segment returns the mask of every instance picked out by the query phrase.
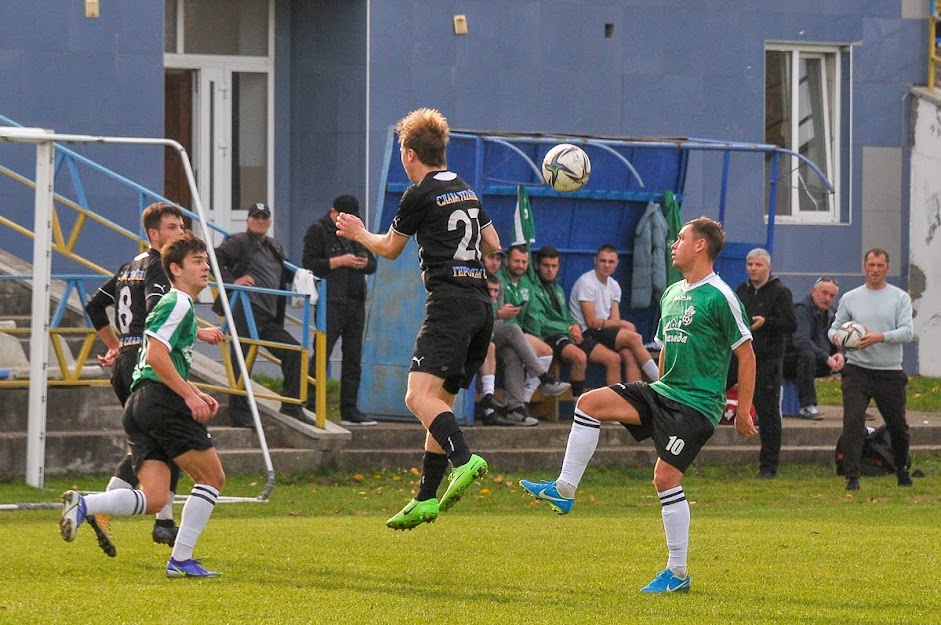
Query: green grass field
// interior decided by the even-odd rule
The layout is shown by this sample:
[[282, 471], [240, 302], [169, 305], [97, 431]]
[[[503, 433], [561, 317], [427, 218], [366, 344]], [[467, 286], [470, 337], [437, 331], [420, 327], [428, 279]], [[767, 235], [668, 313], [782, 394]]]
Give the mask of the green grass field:
[[[941, 459], [916, 459], [915, 466], [927, 474], [910, 489], [897, 489], [893, 477], [865, 479], [860, 493], [845, 493], [842, 480], [825, 467], [784, 467], [777, 481], [754, 480], [755, 466], [692, 468], [684, 483], [692, 508], [690, 568], [694, 588], [682, 596], [646, 596], [637, 591], [665, 564], [666, 554], [659, 508], [648, 469], [589, 470], [572, 514], [560, 518], [530, 501], [517, 484], [519, 477], [542, 478], [550, 475], [487, 475], [456, 508], [434, 523], [406, 533], [387, 530], [383, 521], [406, 502], [418, 481], [412, 471], [281, 478], [268, 504], [219, 504], [196, 550], [223, 577], [209, 580], [167, 580], [162, 573], [170, 550], [149, 541], [151, 519], [136, 517], [112, 522], [119, 557], [105, 558], [86, 526], [73, 544], [58, 537], [56, 510], [0, 512], [0, 538], [6, 563], [0, 576], [0, 623], [387, 623], [795, 623], [872, 624], [937, 622], [941, 613], [941, 586], [936, 569], [941, 557]], [[105, 478], [83, 478], [75, 483], [53, 478], [43, 493], [18, 483], [0, 484], [0, 502], [51, 501], [65, 488], [97, 489]], [[224, 495], [256, 495], [263, 481], [242, 476], [229, 480]]]

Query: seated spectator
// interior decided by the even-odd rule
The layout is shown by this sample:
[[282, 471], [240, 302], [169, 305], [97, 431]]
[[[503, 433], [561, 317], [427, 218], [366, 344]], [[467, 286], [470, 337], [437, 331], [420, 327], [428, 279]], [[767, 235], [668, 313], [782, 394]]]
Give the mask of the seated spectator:
[[[520, 307], [502, 304], [500, 279], [493, 273], [488, 271], [488, 288], [494, 301], [495, 319], [492, 347], [496, 349], [502, 367], [506, 400], [506, 418], [511, 425], [535, 425], [539, 422], [531, 416], [529, 403], [536, 389], [541, 385], [545, 396], [558, 396], [569, 390], [570, 384], [559, 381], [547, 372], [547, 368], [551, 363], [551, 348], [537, 340], [549, 354], [541, 356], [537, 354], [527, 337], [519, 326], [506, 321], [506, 318], [514, 318], [518, 315]], [[495, 404], [492, 399], [488, 401], [485, 386], [481, 403]]]
[[837, 347], [830, 342], [827, 334], [835, 316], [833, 305], [840, 289], [835, 278], [825, 276], [817, 279], [807, 297], [794, 305], [797, 328], [786, 345], [783, 366], [784, 377], [795, 382], [798, 388], [800, 410], [799, 417], [809, 419], [822, 419], [817, 407], [817, 399], [814, 382], [816, 377], [824, 377], [840, 372], [845, 364], [844, 356]]
[[583, 336], [581, 327], [569, 310], [564, 291], [557, 281], [560, 264], [559, 253], [555, 248], [545, 246], [536, 253], [537, 279], [538, 284], [533, 287], [530, 300], [522, 323], [524, 330], [540, 338], [552, 347], [554, 355], [570, 366], [570, 376], [573, 395], [578, 396], [583, 392], [588, 360], [605, 366], [607, 385], [620, 382], [621, 359], [619, 355], [593, 339]]
[[576, 280], [569, 298], [569, 310], [581, 327], [582, 335], [620, 354], [624, 369], [624, 381], [631, 382], [641, 380], [642, 371], [651, 382], [659, 379], [659, 368], [644, 346], [642, 337], [631, 322], [620, 319], [619, 306], [622, 292], [619, 284], [612, 276], [619, 263], [617, 250], [613, 245], [605, 244], [600, 246], [594, 258], [594, 269], [585, 273]]

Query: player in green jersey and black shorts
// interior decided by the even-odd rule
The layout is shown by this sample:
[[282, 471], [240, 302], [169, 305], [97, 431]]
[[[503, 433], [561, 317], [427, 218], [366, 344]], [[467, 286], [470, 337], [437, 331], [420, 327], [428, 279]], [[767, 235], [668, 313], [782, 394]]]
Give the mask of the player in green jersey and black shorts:
[[124, 426], [131, 448], [133, 466], [140, 483], [140, 490], [120, 489], [84, 496], [73, 490], [63, 493], [64, 509], [59, 523], [62, 536], [68, 542], [73, 541], [79, 526], [87, 516], [102, 513], [120, 516], [152, 514], [167, 504], [171, 463], [175, 463], [192, 477], [195, 485], [183, 508], [180, 527], [166, 570], [167, 577], [216, 577], [218, 573], [206, 570], [192, 555], [194, 545], [209, 519], [226, 477], [205, 424], [218, 412], [218, 402], [188, 381], [197, 329], [194, 301], [208, 283], [209, 267], [206, 247], [203, 241], [187, 233], [162, 249], [162, 263], [173, 288], [162, 298], [146, 318], [143, 339], [124, 416]]
[[739, 401], [735, 422], [737, 433], [748, 438], [757, 432], [749, 416], [754, 388], [755, 362], [748, 321], [743, 307], [733, 290], [714, 273], [713, 264], [724, 244], [724, 234], [719, 223], [704, 217], [687, 222], [671, 247], [674, 266], [683, 274], [684, 280], [669, 286], [661, 300], [661, 319], [656, 336], [663, 345], [659, 361], [660, 380], [650, 383], [616, 384], [591, 391], [579, 397], [559, 479], [549, 482], [520, 482], [535, 498], [546, 501], [557, 513], [566, 514], [573, 508], [575, 492], [599, 441], [601, 421], [620, 421], [638, 441], [652, 437], [658, 454], [653, 481], [658, 493], [669, 554], [667, 566], [642, 591], [659, 593], [689, 590], [691, 581], [687, 570], [690, 511], [681, 483], [683, 475], [712, 434], [726, 404], [725, 384], [732, 352], [738, 359]]

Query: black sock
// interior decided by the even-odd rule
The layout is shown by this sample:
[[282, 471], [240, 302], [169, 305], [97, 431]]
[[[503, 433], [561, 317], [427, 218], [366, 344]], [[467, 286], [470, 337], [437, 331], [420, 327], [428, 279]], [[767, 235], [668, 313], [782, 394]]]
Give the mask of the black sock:
[[448, 411], [440, 414], [435, 418], [428, 429], [433, 438], [442, 448], [455, 468], [467, 463], [470, 459], [471, 453], [453, 412]]
[[425, 451], [423, 458], [421, 479], [419, 489], [415, 499], [418, 501], [425, 501], [436, 497], [438, 488], [445, 474], [448, 464], [448, 460], [446, 455]]
[[584, 391], [584, 380], [571, 380], [571, 391], [573, 396], [577, 397], [581, 395]]

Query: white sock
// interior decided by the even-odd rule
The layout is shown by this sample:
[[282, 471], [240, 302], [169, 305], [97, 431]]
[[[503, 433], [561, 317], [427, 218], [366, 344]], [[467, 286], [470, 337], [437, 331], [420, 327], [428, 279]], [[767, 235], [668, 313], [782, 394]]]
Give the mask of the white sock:
[[183, 507], [179, 530], [171, 556], [176, 561], [192, 560], [193, 548], [211, 515], [220, 492], [209, 485], [201, 484], [195, 484]]
[[490, 374], [480, 375], [482, 390], [482, 395], [493, 394], [495, 389], [495, 375]]
[[561, 471], [557, 482], [562, 482], [561, 486], [557, 483], [558, 490], [563, 496], [572, 497], [580, 482], [597, 446], [600, 434], [600, 422], [576, 408], [572, 427], [567, 444]]
[[642, 365], [642, 370], [651, 381], [659, 380], [659, 368], [657, 364], [654, 360], [651, 359]]
[[532, 399], [535, 392], [539, 387], [541, 383], [538, 377], [530, 377], [524, 382], [522, 398], [524, 402], [529, 403]]
[[685, 577], [686, 573], [689, 541], [690, 515], [690, 508], [681, 485], [658, 493], [662, 508], [661, 512], [669, 554], [667, 565], [678, 577]]
[[173, 510], [172, 508], [175, 496], [175, 494], [173, 491], [169, 491], [169, 495], [167, 504], [157, 513], [156, 518], [158, 520], [173, 520]]
[[537, 360], [539, 361], [543, 368], [543, 372], [539, 374], [544, 373], [549, 371], [553, 358], [552, 354], [545, 356], [537, 356]]
[[106, 491], [109, 491], [117, 489], [133, 489], [133, 485], [114, 475], [109, 481], [106, 487]]
[[142, 491], [125, 488], [119, 488], [105, 492], [87, 495], [83, 497], [86, 505], [86, 512], [88, 516], [101, 513], [119, 516], [141, 515], [145, 513], [147, 505], [146, 497]]

